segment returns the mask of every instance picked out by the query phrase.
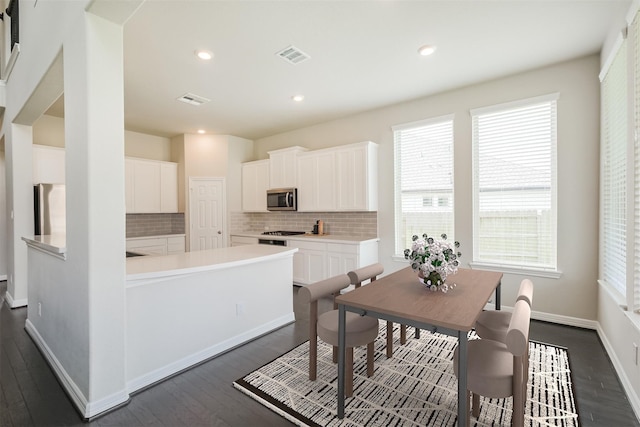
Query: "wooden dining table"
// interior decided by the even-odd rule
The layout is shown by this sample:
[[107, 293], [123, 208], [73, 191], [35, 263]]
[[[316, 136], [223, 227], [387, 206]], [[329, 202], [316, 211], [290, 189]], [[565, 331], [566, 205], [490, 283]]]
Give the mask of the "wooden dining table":
[[467, 398], [467, 355], [468, 333], [473, 327], [480, 313], [495, 293], [495, 309], [499, 311], [501, 303], [500, 298], [502, 273], [482, 270], [459, 268], [456, 274], [447, 277], [446, 284], [456, 284], [446, 293], [428, 290], [418, 279], [417, 273], [407, 267], [335, 298], [339, 311], [338, 384], [337, 408], [338, 418], [344, 418], [345, 408], [345, 329], [346, 311], [349, 311], [411, 326], [422, 329], [458, 337], [458, 364], [459, 368], [458, 383], [458, 426], [465, 426], [467, 418], [466, 413], [469, 409]]

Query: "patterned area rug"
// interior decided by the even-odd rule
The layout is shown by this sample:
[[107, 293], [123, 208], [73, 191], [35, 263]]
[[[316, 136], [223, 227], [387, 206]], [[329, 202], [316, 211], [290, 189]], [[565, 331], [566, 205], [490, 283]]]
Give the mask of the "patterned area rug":
[[[437, 333], [422, 331], [420, 339], [414, 339], [412, 328], [408, 328], [406, 345], [399, 345], [399, 329], [396, 324], [393, 358], [387, 359], [385, 353], [386, 322], [381, 322], [380, 333], [376, 341], [374, 374], [370, 379], [366, 375], [366, 355], [364, 347], [354, 350], [354, 397], [346, 399], [345, 418], [341, 420], [336, 417], [337, 399], [337, 367], [332, 362], [332, 348], [318, 340], [318, 373], [316, 381], [308, 381], [308, 341], [234, 383], [235, 387], [299, 426], [455, 426], [457, 419], [457, 380], [453, 372], [452, 357], [458, 339]], [[525, 426], [579, 426], [567, 350], [553, 345], [531, 342], [530, 369], [525, 416]], [[491, 399], [482, 397], [480, 419], [471, 418], [471, 426], [511, 425], [512, 399]]]

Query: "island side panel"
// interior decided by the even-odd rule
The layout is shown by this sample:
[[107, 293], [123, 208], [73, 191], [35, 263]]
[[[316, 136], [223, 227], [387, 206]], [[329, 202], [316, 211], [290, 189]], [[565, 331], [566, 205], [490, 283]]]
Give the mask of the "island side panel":
[[171, 277], [167, 279], [150, 279], [149, 283], [127, 288], [127, 385], [130, 392], [137, 390], [227, 350], [294, 321], [292, 284], [293, 258], [292, 254], [274, 259], [257, 261], [251, 264]]

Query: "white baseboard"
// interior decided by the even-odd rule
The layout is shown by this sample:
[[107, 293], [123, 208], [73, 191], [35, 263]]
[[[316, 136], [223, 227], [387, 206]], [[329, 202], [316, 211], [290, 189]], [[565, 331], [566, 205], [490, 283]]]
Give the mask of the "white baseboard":
[[222, 342], [199, 351], [165, 366], [141, 376], [134, 378], [127, 382], [127, 389], [129, 394], [162, 380], [188, 368], [231, 349], [242, 344], [273, 331], [294, 321], [295, 317], [293, 311], [291, 313], [276, 319], [263, 325], [230, 338]]
[[[598, 329], [599, 325], [597, 321], [579, 318], [536, 311], [531, 311], [531, 319], [555, 323], [568, 326], [572, 326], [596, 330]], [[492, 303], [487, 303], [484, 310], [494, 310], [496, 306]], [[513, 307], [501, 305], [501, 310], [512, 312], [513, 311]]]
[[86, 420], [104, 412], [129, 400], [129, 395], [125, 389], [97, 401], [89, 402], [82, 392], [69, 375], [38, 332], [32, 322], [27, 318], [25, 328], [40, 350], [57, 377], [73, 403]]
[[5, 296], [6, 300], [8, 304], [12, 309], [14, 308], [18, 308], [27, 306], [27, 300], [26, 298], [18, 300], [14, 299], [13, 297], [7, 289]]
[[610, 342], [608, 340], [604, 331], [598, 322], [597, 332], [614, 367], [628, 398], [630, 404], [637, 418], [640, 420], [640, 399], [635, 391], [631, 381], [626, 374], [622, 364], [618, 358], [614, 349]]

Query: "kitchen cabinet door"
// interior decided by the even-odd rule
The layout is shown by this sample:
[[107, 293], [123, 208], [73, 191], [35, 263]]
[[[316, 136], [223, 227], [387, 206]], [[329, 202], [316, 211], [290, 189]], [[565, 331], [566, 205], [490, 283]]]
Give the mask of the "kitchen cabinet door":
[[293, 262], [293, 281], [299, 285], [310, 284], [327, 278], [327, 270], [326, 263], [327, 257], [326, 244], [317, 242], [295, 241], [289, 241], [288, 246], [298, 248], [298, 252], [294, 253]]
[[135, 213], [134, 196], [135, 189], [134, 188], [134, 177], [135, 163], [133, 159], [125, 159], [125, 197], [126, 213]]
[[295, 188], [298, 186], [297, 177], [297, 155], [307, 150], [306, 148], [295, 146], [284, 149], [271, 151], [268, 152], [270, 161], [270, 188], [276, 189], [279, 188]]
[[134, 212], [139, 213], [157, 213], [161, 212], [161, 166], [160, 162], [141, 160], [135, 160], [134, 171]]
[[269, 183], [269, 160], [259, 160], [261, 161], [248, 162], [242, 164], [242, 207], [244, 212], [266, 212], [266, 191], [270, 188]]
[[178, 213], [178, 167], [177, 163], [170, 163], [166, 162], [160, 164], [161, 169], [160, 176], [161, 212], [166, 213]]
[[319, 150], [298, 156], [298, 211], [304, 211], [317, 212], [336, 211], [336, 195], [335, 150]]
[[359, 245], [337, 244], [329, 244], [327, 249], [328, 273], [327, 277], [332, 277], [341, 274], [345, 274], [355, 269], [359, 268], [358, 256], [359, 250]]
[[336, 156], [337, 192], [336, 199], [338, 211], [377, 211], [377, 145], [371, 142], [363, 143], [353, 144], [337, 151]]

